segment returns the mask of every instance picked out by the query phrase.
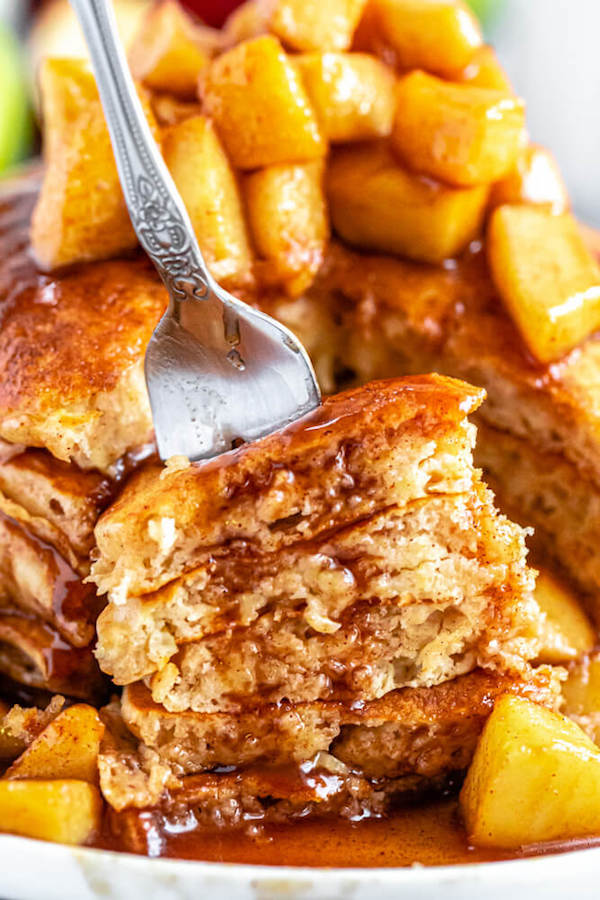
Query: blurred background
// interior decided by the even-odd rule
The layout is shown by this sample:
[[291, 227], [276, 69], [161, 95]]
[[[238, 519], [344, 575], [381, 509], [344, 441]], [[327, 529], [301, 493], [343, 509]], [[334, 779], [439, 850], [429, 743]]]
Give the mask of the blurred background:
[[[600, 0], [471, 0], [471, 5], [482, 20], [488, 41], [494, 44], [515, 88], [527, 100], [529, 129], [532, 140], [548, 147], [555, 153], [570, 191], [576, 214], [584, 221], [600, 227]], [[0, 173], [40, 151], [31, 109], [35, 70], [42, 55], [82, 55], [83, 44], [66, 0], [0, 0]], [[218, 26], [237, 4], [235, 0], [184, 0], [185, 4], [209, 24]], [[114, 0], [124, 42], [128, 40], [150, 0]]]

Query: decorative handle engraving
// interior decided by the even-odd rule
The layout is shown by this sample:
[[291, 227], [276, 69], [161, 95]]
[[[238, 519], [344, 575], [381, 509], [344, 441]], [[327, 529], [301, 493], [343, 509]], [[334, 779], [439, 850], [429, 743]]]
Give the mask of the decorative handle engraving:
[[191, 221], [155, 142], [139, 101], [118, 36], [113, 12], [109, 0], [71, 0], [87, 41], [125, 198], [132, 223], [141, 244], [155, 265], [173, 300], [202, 299], [212, 290], [212, 280], [195, 237]]

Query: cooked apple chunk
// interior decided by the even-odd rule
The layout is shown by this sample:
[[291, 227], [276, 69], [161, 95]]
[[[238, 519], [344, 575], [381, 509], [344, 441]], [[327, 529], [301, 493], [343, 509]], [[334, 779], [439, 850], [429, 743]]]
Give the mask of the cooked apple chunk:
[[494, 211], [488, 228], [487, 249], [489, 262], [495, 284], [506, 307], [512, 317], [531, 353], [539, 360], [546, 363], [561, 357], [572, 349], [600, 326], [600, 270], [585, 244], [576, 222], [570, 214], [556, 215], [544, 208], [522, 205], [504, 205]]
[[478, 22], [465, 3], [460, 0], [372, 0], [373, 19], [381, 34], [395, 52], [399, 67], [403, 69], [422, 69], [448, 77], [465, 67], [471, 60], [476, 50], [482, 43], [482, 37]]
[[14, 762], [3, 776], [10, 779], [74, 779], [94, 783], [98, 782], [98, 757], [104, 726], [94, 708], [84, 704], [77, 704], [61, 712], [35, 739]]
[[326, 146], [315, 115], [299, 75], [275, 37], [267, 35], [241, 44], [226, 52], [212, 62], [201, 81], [201, 91], [205, 112], [213, 118], [226, 149], [234, 165], [242, 169], [253, 169], [280, 163], [300, 162], [321, 157], [326, 153]]
[[596, 641], [595, 632], [584, 610], [571, 590], [554, 576], [542, 570], [537, 577], [535, 597], [546, 618], [540, 635], [541, 647], [538, 658], [540, 662], [555, 664], [567, 663], [592, 650]]
[[286, 46], [298, 51], [323, 50], [345, 50], [350, 46], [354, 32], [366, 4], [366, 0], [301, 0], [265, 0], [263, 5], [268, 11], [268, 29], [278, 36]]
[[251, 230], [258, 254], [264, 261], [261, 281], [265, 283], [282, 283], [291, 296], [299, 295], [309, 286], [322, 261], [329, 234], [327, 210], [322, 186], [323, 166], [321, 160], [301, 165], [287, 165], [272, 166], [247, 176], [245, 183], [245, 196]]
[[600, 750], [574, 722], [529, 700], [506, 695], [498, 701], [484, 728], [460, 796], [460, 806], [469, 840], [476, 845], [515, 848], [527, 844], [581, 837], [600, 832]]
[[515, 168], [493, 186], [490, 195], [490, 205], [495, 207], [507, 203], [527, 203], [548, 205], [555, 212], [565, 212], [569, 207], [569, 196], [556, 161], [550, 152], [541, 146], [533, 144], [525, 148], [518, 158]]
[[499, 61], [493, 48], [487, 44], [477, 50], [469, 64], [453, 79], [474, 86], [496, 90], [508, 93], [512, 93], [512, 86], [506, 73]]
[[523, 101], [511, 94], [463, 84], [450, 83], [422, 72], [413, 72], [400, 80], [397, 90], [397, 106], [392, 138], [393, 145], [401, 160], [413, 170], [457, 186], [469, 186], [497, 181], [513, 168], [525, 143], [525, 117]]
[[387, 136], [391, 132], [395, 110], [395, 79], [390, 69], [383, 63], [368, 54], [358, 53], [313, 53], [299, 55], [293, 59], [300, 71], [303, 82], [317, 115], [325, 137], [333, 142], [346, 142]]
[[103, 805], [98, 789], [84, 780], [0, 780], [0, 830], [27, 837], [67, 844], [78, 845], [85, 843], [100, 828]]
[[237, 182], [226, 155], [210, 121], [203, 116], [194, 116], [174, 125], [166, 130], [163, 141], [163, 155], [190, 216], [199, 243], [213, 276], [227, 286], [236, 286], [244, 280], [250, 269], [251, 255], [243, 210]]
[[199, 74], [205, 67], [220, 45], [220, 36], [218, 31], [197, 25], [187, 14], [176, 0], [162, 0], [150, 8], [146, 18], [129, 51], [129, 62], [133, 76], [154, 90], [166, 91], [184, 98], [191, 98], [195, 96]]
[[343, 239], [357, 246], [406, 256], [419, 261], [438, 263], [461, 252], [480, 232], [488, 192], [486, 187], [459, 189], [442, 185], [408, 172], [399, 166], [387, 144], [382, 142], [338, 151], [331, 160], [326, 179], [326, 187], [333, 227]]
[[[31, 225], [31, 241], [33, 253], [40, 268], [50, 270], [76, 262], [110, 258], [134, 247], [137, 242], [124, 201], [105, 119], [92, 72], [85, 61], [73, 59], [46, 59], [41, 68], [40, 83], [45, 132], [45, 175]], [[157, 128], [147, 98], [141, 97], [151, 127]]]

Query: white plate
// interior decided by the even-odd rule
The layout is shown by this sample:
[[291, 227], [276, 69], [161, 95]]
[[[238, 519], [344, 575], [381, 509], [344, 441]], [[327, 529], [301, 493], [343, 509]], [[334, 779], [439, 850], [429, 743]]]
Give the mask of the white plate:
[[3, 835], [0, 839], [0, 897], [4, 900], [128, 900], [288, 900], [439, 900], [518, 900], [598, 898], [600, 891], [600, 847], [565, 854], [514, 861], [447, 867], [400, 869], [311, 869], [255, 866], [156, 859], [89, 849], [73, 848]]

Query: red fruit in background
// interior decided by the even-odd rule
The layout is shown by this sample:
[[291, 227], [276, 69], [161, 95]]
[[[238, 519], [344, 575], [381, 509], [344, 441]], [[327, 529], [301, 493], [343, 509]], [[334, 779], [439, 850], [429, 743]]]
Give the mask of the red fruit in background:
[[216, 27], [220, 27], [224, 22], [228, 16], [236, 7], [240, 5], [241, 0], [182, 0], [183, 5], [198, 16], [202, 21], [209, 25]]

